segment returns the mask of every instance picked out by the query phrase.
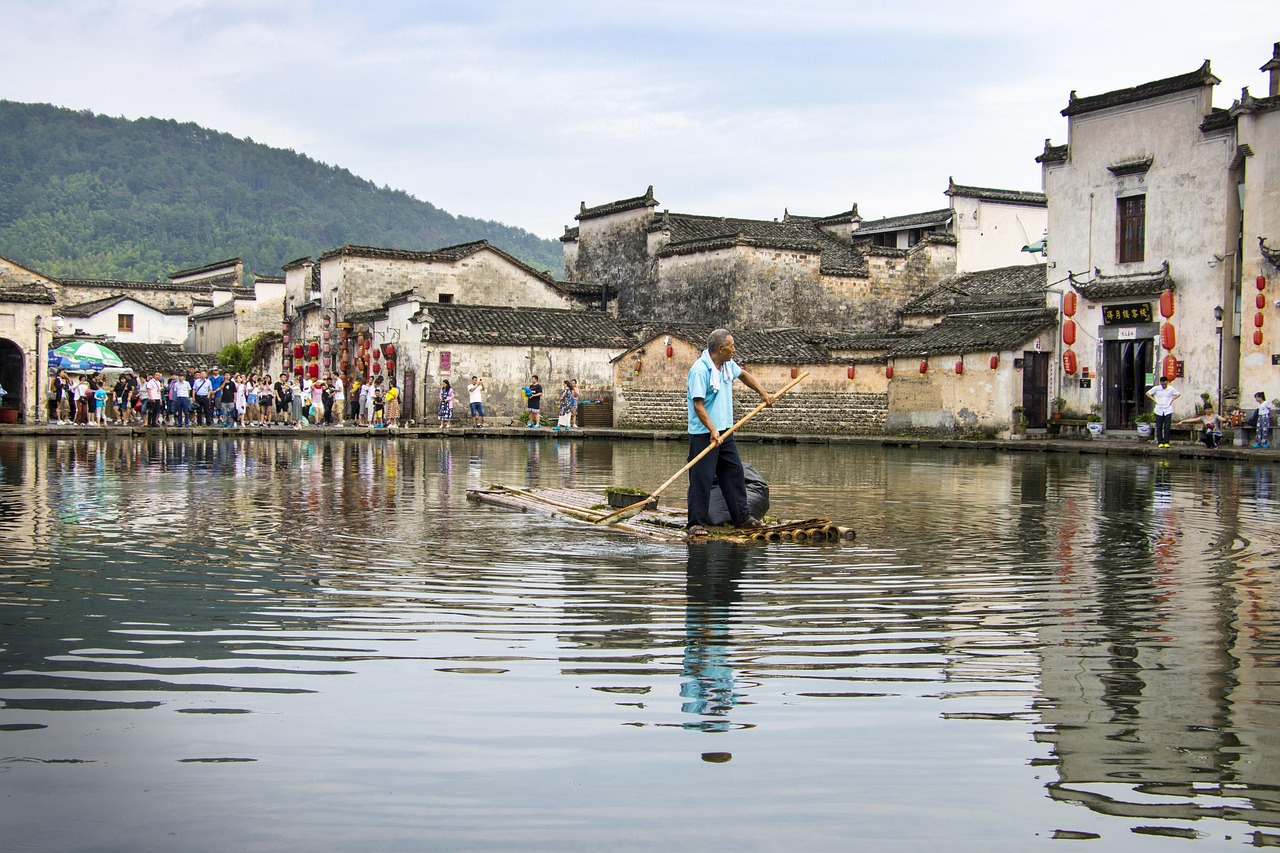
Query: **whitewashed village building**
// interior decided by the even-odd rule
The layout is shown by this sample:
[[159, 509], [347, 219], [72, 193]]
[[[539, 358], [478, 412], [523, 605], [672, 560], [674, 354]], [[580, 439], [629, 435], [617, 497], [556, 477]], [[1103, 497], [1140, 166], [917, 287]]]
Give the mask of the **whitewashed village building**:
[[1052, 306], [1064, 306], [1063, 329], [1056, 358], [1051, 381], [1072, 410], [1100, 409], [1107, 428], [1128, 428], [1150, 405], [1143, 393], [1162, 372], [1171, 373], [1182, 395], [1174, 417], [1187, 417], [1204, 397], [1229, 406], [1251, 404], [1253, 391], [1264, 390], [1270, 399], [1280, 392], [1280, 288], [1276, 283], [1276, 258], [1267, 249], [1280, 243], [1280, 99], [1277, 95], [1280, 48], [1262, 68], [1270, 73], [1270, 95], [1255, 99], [1247, 91], [1228, 109], [1213, 108], [1214, 77], [1207, 62], [1192, 72], [1094, 96], [1071, 95], [1063, 114], [1069, 120], [1066, 145], [1047, 144], [1039, 158], [1049, 204], [1048, 271]]

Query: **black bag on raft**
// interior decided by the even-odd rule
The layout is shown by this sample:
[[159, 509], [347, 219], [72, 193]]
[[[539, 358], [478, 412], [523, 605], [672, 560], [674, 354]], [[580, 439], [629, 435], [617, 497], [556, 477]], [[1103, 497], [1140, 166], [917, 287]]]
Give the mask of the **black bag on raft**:
[[[750, 516], [762, 518], [770, 506], [768, 485], [754, 467], [749, 463], [743, 463]], [[712, 487], [709, 506], [710, 524], [715, 525], [729, 525], [732, 520], [718, 482], [714, 481]]]

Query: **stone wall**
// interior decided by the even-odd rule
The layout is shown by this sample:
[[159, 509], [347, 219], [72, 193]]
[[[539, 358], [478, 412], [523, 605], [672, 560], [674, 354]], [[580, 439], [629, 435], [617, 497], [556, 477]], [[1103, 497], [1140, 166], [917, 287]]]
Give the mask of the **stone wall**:
[[367, 257], [355, 255], [341, 255], [324, 259], [321, 263], [322, 302], [327, 308], [337, 296], [340, 315], [377, 309], [391, 296], [411, 290], [423, 294], [429, 302], [438, 302], [443, 294], [456, 304], [534, 307], [572, 309], [579, 306], [548, 282], [488, 250], [482, 250], [455, 262]]
[[[887, 407], [887, 395], [866, 393], [801, 393], [793, 391], [751, 420], [743, 431], [810, 434], [883, 434]], [[635, 388], [619, 392], [615, 400], [615, 425], [620, 428], [646, 427], [683, 430], [687, 428], [687, 407], [684, 393], [680, 391]], [[735, 416], [740, 419], [758, 404], [758, 398], [748, 389], [735, 388]]]
[[619, 316], [649, 318], [648, 312], [655, 299], [654, 279], [655, 271], [646, 226], [651, 216], [649, 208], [641, 208], [623, 213], [582, 220], [579, 226], [579, 239], [565, 255], [567, 278], [595, 285], [610, 284], [618, 295], [617, 311]]

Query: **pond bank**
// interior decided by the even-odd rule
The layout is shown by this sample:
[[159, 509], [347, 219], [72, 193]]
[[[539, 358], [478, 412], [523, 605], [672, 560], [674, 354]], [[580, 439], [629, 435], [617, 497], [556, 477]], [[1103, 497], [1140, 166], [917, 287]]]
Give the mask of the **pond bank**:
[[[994, 450], [1015, 453], [1066, 453], [1280, 462], [1280, 448], [1264, 449], [1230, 445], [1214, 449], [1205, 448], [1198, 442], [1180, 443], [1168, 448], [1159, 448], [1151, 441], [1138, 438], [1135, 433], [1105, 433], [1099, 438], [1062, 438], [1034, 435], [1018, 440], [890, 435], [878, 436], [756, 433], [742, 432], [735, 436], [740, 443], [853, 445], [904, 448]], [[359, 427], [308, 427], [188, 428], [117, 426], [102, 427], [40, 424], [31, 426], [19, 425], [0, 427], [0, 436], [81, 437], [103, 436], [122, 437], [152, 434], [165, 437], [202, 435], [224, 437], [242, 436], [301, 437], [360, 437], [381, 440], [461, 436], [486, 439], [513, 438], [560, 441], [683, 441], [686, 435], [683, 431], [604, 428], [576, 428], [570, 431], [516, 427], [455, 427], [444, 429], [437, 426], [378, 429]]]

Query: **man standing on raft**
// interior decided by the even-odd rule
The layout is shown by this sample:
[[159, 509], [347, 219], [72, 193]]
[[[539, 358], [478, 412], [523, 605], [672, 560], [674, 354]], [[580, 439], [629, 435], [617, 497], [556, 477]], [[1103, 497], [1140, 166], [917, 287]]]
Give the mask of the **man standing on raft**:
[[690, 369], [687, 378], [689, 460], [711, 446], [715, 448], [690, 469], [688, 496], [688, 536], [705, 538], [708, 534], [710, 496], [713, 482], [717, 478], [734, 526], [746, 529], [763, 527], [761, 522], [750, 515], [743, 467], [733, 435], [722, 439], [720, 433], [734, 424], [732, 382], [738, 378], [759, 395], [766, 405], [772, 405], [774, 399], [752, 375], [742, 369], [733, 359], [735, 348], [733, 336], [727, 329], [719, 328], [711, 333], [707, 348]]

